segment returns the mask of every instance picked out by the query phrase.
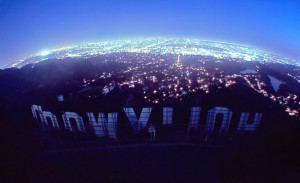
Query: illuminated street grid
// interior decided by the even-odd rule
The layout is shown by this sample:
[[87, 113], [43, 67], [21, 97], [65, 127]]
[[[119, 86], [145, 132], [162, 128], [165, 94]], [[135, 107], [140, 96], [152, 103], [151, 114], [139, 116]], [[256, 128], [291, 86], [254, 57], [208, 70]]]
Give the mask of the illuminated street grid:
[[297, 65], [300, 63], [294, 60], [282, 57], [278, 55], [267, 52], [257, 49], [237, 44], [213, 41], [208, 41], [197, 39], [169, 38], [143, 38], [141, 39], [131, 39], [99, 42], [83, 43], [78, 45], [49, 50], [45, 50], [39, 53], [9, 65], [5, 66], [5, 68], [10, 67], [21, 67], [29, 63], [35, 63], [54, 58], [58, 59], [69, 58], [88, 58], [109, 53], [132, 52], [142, 53], [165, 54], [197, 55], [206, 56], [211, 56], [220, 59], [230, 59], [248, 61], [270, 62]]

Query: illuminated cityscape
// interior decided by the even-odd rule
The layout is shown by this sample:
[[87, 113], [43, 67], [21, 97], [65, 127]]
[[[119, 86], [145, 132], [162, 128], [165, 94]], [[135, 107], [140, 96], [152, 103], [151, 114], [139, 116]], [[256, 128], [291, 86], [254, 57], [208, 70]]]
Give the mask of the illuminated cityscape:
[[[292, 116], [298, 116], [300, 111], [299, 87], [300, 83], [300, 71], [294, 60], [281, 57], [260, 50], [234, 44], [226, 43], [202, 41], [194, 39], [161, 38], [135, 39], [84, 44], [76, 46], [44, 51], [27, 59], [8, 66], [21, 68], [30, 63], [33, 70], [35, 66], [31, 64], [42, 64], [52, 60], [64, 60], [68, 60], [72, 61], [93, 63], [107, 69], [101, 69], [101, 71], [87, 77], [82, 78], [77, 89], [71, 92], [73, 96], [77, 96], [85, 100], [96, 100], [108, 94], [112, 91], [119, 90], [123, 92], [131, 92], [138, 96], [139, 100], [148, 104], [171, 104], [177, 101], [185, 100], [190, 95], [194, 95], [216, 93], [236, 86], [240, 87], [245, 86], [275, 103], [283, 107], [286, 112]], [[281, 68], [286, 67], [284, 71]], [[277, 73], [272, 72], [275, 69]]]
[[130, 39], [98, 42], [82, 43], [82, 44], [50, 50], [46, 50], [14, 63], [4, 66], [3, 68], [15, 67], [19, 68], [29, 63], [37, 63], [49, 59], [80, 58], [89, 58], [110, 53], [118, 53], [127, 52], [140, 53], [163, 54], [191, 55], [210, 56], [219, 59], [231, 59], [237, 61], [252, 61], [267, 62], [287, 64], [298, 65], [298, 67], [300, 62], [258, 49], [233, 43], [229, 43], [196, 39], [178, 38], [142, 38], [140, 39]]
[[202, 182], [207, 183], [300, 183], [300, 0], [145, 0], [0, 0], [0, 126], [1, 170], [0, 183], [111, 183], [178, 183]]

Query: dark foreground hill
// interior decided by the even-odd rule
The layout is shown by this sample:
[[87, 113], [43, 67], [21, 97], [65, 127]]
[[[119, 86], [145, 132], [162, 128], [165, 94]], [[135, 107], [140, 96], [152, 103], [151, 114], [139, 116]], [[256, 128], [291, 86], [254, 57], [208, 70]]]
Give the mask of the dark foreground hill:
[[[226, 87], [212, 80], [212, 76], [201, 76], [211, 83], [208, 93], [200, 90], [194, 93], [183, 94], [180, 98], [168, 100], [156, 95], [148, 95], [154, 102], [158, 97], [158, 104], [144, 100], [142, 91], [155, 90], [161, 86], [158, 82], [152, 83], [145, 79], [145, 85], [137, 85], [133, 88], [119, 85], [107, 94], [103, 94], [104, 85], [113, 81], [120, 83], [124, 81], [122, 77], [132, 78], [135, 71], [127, 75], [119, 71], [129, 66], [125, 64], [113, 62], [109, 63], [95, 62], [101, 58], [93, 58], [96, 60], [52, 60], [34, 65], [28, 65], [20, 69], [8, 69], [0, 71], [0, 99], [1, 159], [1, 182], [167, 182], [284, 182], [299, 182], [300, 168], [299, 154], [300, 140], [299, 118], [289, 116], [283, 107], [255, 91], [241, 78], [235, 78], [236, 84], [230, 87]], [[67, 133], [63, 131], [43, 131], [33, 119], [30, 107], [34, 104], [38, 104], [53, 112], [69, 111], [86, 112], [90, 110], [96, 112], [118, 110], [128, 104], [128, 98], [133, 98], [132, 104], [137, 108], [147, 106], [160, 108], [165, 105], [174, 107], [176, 111], [187, 111], [192, 106], [201, 106], [200, 126], [205, 125], [206, 113], [209, 109], [215, 106], [225, 106], [234, 111], [232, 119], [232, 128], [236, 128], [239, 117], [239, 112], [262, 112], [264, 116], [260, 127], [255, 133], [240, 135], [234, 132], [221, 136], [215, 134], [207, 141], [202, 128], [192, 131], [197, 139], [186, 139], [186, 128], [183, 133], [180, 128], [162, 127], [158, 134], [155, 143], [149, 140], [147, 132], [139, 135], [124, 135], [118, 141], [81, 134]], [[266, 86], [267, 91], [274, 94], [292, 92], [297, 93], [297, 83], [283, 76], [277, 67], [264, 66], [260, 71], [261, 76], [271, 75], [289, 83], [288, 87], [281, 86], [280, 90], [276, 93], [271, 86]], [[222, 68], [229, 76], [249, 67], [256, 67], [250, 63], [232, 63], [232, 67], [213, 62], [207, 66], [213, 74], [215, 67]], [[189, 120], [189, 116], [179, 115], [179, 112], [174, 115], [174, 126], [186, 125]], [[118, 73], [114, 79], [98, 79], [104, 71], [114, 70]], [[65, 100], [62, 104], [57, 99], [57, 95], [63, 95]], [[154, 116], [152, 120], [159, 122], [160, 116]], [[258, 77], [269, 84], [267, 77]], [[185, 80], [178, 80], [184, 89]], [[93, 80], [88, 87], [83, 85]], [[122, 124], [128, 123], [125, 119]], [[155, 75], [159, 80], [160, 75]]]

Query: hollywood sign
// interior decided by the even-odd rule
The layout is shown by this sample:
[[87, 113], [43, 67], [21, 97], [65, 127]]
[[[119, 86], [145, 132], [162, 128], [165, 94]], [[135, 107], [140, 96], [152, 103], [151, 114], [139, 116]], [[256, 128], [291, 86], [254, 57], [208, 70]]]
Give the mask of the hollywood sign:
[[[56, 115], [49, 111], [43, 111], [41, 106], [37, 105], [32, 105], [31, 109], [34, 118], [41, 123], [43, 128], [51, 126], [58, 129], [65, 129], [71, 131], [75, 131], [77, 130], [84, 133], [87, 133], [87, 128], [84, 123], [82, 117], [78, 113], [72, 112], [64, 112], [62, 115], [63, 122], [63, 126], [60, 126]], [[86, 114], [90, 128], [94, 131], [95, 135], [99, 137], [107, 137], [117, 139], [117, 132], [118, 114], [117, 112], [113, 112], [106, 114], [100, 112], [96, 117], [93, 112], [86, 112]], [[215, 126], [216, 120], [218, 114], [222, 114], [223, 116], [221, 123], [221, 128], [222, 132], [226, 132], [229, 130], [229, 126], [231, 122], [232, 112], [231, 110], [225, 107], [214, 107], [208, 111], [207, 116], [205, 128], [206, 132], [212, 132]], [[133, 108], [128, 108], [124, 107], [123, 110], [131, 126], [134, 133], [138, 133], [146, 128], [152, 111], [152, 107], [143, 108], [140, 115], [136, 115], [136, 114]], [[262, 113], [255, 113], [253, 120], [249, 123], [249, 112], [242, 112], [240, 116], [239, 123], [237, 128], [237, 132], [254, 131], [258, 128], [262, 117]], [[198, 128], [199, 124], [201, 108], [199, 107], [191, 107], [191, 111], [189, 124], [189, 128]], [[163, 125], [172, 125], [173, 121], [173, 107], [164, 107], [162, 112], [163, 118]], [[71, 120], [75, 121], [76, 125], [72, 124]]]

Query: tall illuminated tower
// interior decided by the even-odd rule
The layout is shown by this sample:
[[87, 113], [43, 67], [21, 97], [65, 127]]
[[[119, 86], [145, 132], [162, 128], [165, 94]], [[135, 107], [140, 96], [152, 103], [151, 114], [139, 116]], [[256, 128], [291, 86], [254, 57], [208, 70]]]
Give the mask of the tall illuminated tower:
[[178, 54], [177, 65], [180, 66], [182, 65], [181, 60], [180, 54], [179, 56]]

